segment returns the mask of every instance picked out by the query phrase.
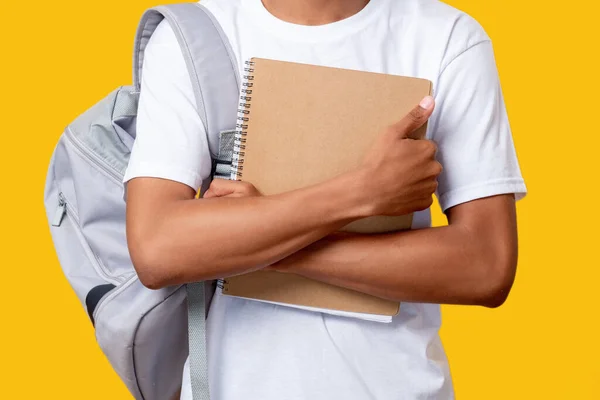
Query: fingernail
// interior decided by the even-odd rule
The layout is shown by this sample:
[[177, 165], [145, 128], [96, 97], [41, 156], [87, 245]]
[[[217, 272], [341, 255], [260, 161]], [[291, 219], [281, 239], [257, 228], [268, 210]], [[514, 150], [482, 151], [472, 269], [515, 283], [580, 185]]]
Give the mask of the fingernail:
[[424, 109], [428, 109], [433, 105], [434, 101], [433, 97], [431, 96], [427, 96], [423, 98], [419, 104], [420, 107]]

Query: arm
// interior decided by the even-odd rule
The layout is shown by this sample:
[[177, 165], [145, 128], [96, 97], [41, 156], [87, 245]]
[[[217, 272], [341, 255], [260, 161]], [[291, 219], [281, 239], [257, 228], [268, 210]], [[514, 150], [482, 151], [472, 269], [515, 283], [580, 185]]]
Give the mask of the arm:
[[[137, 133], [124, 179], [127, 208], [126, 225], [128, 246], [133, 264], [142, 283], [150, 288], [214, 278], [256, 269], [275, 261], [316, 240], [343, 224], [357, 212], [355, 192], [349, 190], [358, 184], [358, 180], [347, 181], [350, 175], [333, 180], [327, 184], [283, 195], [264, 198], [195, 199], [195, 195], [202, 182], [211, 178], [211, 151], [209, 139], [198, 111], [187, 68], [176, 37], [167, 21], [162, 21], [148, 42], [145, 53], [137, 122]], [[213, 186], [203, 197], [210, 197], [215, 190]], [[335, 191], [335, 202], [322, 200], [332, 198]]]
[[358, 192], [353, 174], [348, 174], [323, 184], [274, 196], [231, 197], [195, 199], [193, 190], [188, 186], [172, 181], [153, 178], [135, 178], [129, 183], [127, 207], [127, 234], [131, 256], [140, 278], [148, 287], [155, 288], [171, 284], [216, 278], [245, 272], [263, 267], [284, 257], [338, 229], [361, 215], [360, 204], [354, 193]]
[[449, 226], [380, 235], [357, 235], [333, 234], [305, 248], [270, 267], [283, 272], [292, 272], [314, 279], [381, 297], [399, 301], [479, 305], [494, 307], [501, 305], [507, 297], [514, 279], [517, 260], [517, 238], [514, 195], [502, 195], [477, 200], [459, 205], [448, 210]]
[[142, 283], [151, 288], [234, 275], [262, 268], [290, 255], [356, 219], [373, 215], [402, 215], [429, 207], [441, 167], [435, 159], [436, 148], [431, 141], [410, 139], [409, 135], [422, 126], [432, 113], [434, 106], [432, 98], [428, 97], [405, 118], [381, 134], [359, 168], [323, 183], [278, 195], [237, 197], [233, 195], [224, 195], [228, 187], [250, 186], [244, 183], [216, 179], [203, 199], [194, 199], [195, 191], [184, 184], [165, 179], [137, 177], [128, 182], [127, 207], [127, 239], [132, 260]]
[[439, 177], [437, 194], [442, 210], [448, 215], [449, 225], [445, 227], [415, 230], [396, 234], [370, 236], [328, 237], [274, 266], [320, 280], [395, 300], [407, 301], [498, 306], [505, 300], [514, 279], [517, 259], [517, 243], [515, 199], [523, 196], [526, 191], [516, 156], [491, 44], [488, 39], [472, 42], [467, 49], [461, 47], [449, 50], [436, 86], [437, 106], [430, 122], [429, 136], [438, 146], [437, 158], [445, 168]]

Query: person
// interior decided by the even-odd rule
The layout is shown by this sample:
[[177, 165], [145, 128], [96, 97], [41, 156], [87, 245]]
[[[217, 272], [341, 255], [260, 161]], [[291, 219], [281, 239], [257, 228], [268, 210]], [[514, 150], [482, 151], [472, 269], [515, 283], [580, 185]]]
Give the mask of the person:
[[[127, 238], [133, 262], [143, 284], [153, 288], [224, 277], [265, 268], [296, 274], [401, 302], [400, 312], [389, 324], [321, 313], [216, 294], [210, 308], [207, 321], [208, 364], [212, 398], [219, 400], [320, 399], [454, 399], [449, 366], [439, 336], [441, 303], [499, 307], [507, 297], [515, 277], [518, 251], [515, 204], [526, 192], [512, 138], [490, 38], [474, 19], [454, 8], [434, 0], [202, 0], [224, 30], [243, 73], [244, 60], [256, 57], [424, 78], [433, 81], [434, 95], [424, 98], [411, 113], [383, 131], [359, 167], [320, 184], [276, 195], [262, 196], [250, 183], [215, 179], [203, 198], [194, 198], [203, 181], [211, 178], [211, 155], [204, 128], [195, 106], [194, 94], [175, 35], [167, 23], [161, 22], [146, 49], [136, 139], [126, 174]], [[337, 231], [351, 221], [371, 215], [401, 215], [414, 212], [413, 229], [398, 233], [372, 235], [342, 234]], [[448, 219], [448, 226], [432, 228], [429, 207], [434, 193]], [[185, 364], [181, 399], [191, 399], [189, 365]], [[408, 135], [428, 120], [426, 140], [407, 139]]]

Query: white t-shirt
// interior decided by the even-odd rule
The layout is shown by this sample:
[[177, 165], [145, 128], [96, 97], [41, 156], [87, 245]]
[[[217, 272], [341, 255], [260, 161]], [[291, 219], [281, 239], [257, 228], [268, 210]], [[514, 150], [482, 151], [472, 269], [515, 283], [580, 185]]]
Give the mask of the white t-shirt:
[[[428, 137], [437, 143], [439, 160], [445, 168], [439, 178], [438, 200], [444, 209], [475, 199], [503, 193], [515, 193], [518, 199], [527, 192], [516, 157], [490, 40], [479, 24], [464, 13], [435, 0], [373, 0], [358, 13], [344, 20], [322, 26], [302, 26], [281, 21], [267, 11], [260, 0], [203, 0], [202, 4], [214, 14], [230, 41], [241, 71], [245, 59], [258, 57], [426, 78], [433, 82], [437, 106], [429, 124]], [[390, 323], [373, 322], [300, 310], [216, 294], [210, 309], [207, 326], [209, 376], [213, 400], [336, 399], [354, 400], [377, 399], [450, 399], [454, 398], [448, 364], [438, 334], [440, 326], [440, 306], [433, 304], [404, 303], [398, 316]], [[163, 21], [147, 45], [137, 123], [137, 136], [124, 181], [141, 176], [158, 177], [177, 181], [198, 189], [211, 172], [211, 158], [203, 126], [195, 107], [195, 100], [183, 57], [171, 28]], [[429, 210], [416, 214], [414, 228], [430, 226]], [[191, 399], [189, 371], [186, 363], [181, 399]]]

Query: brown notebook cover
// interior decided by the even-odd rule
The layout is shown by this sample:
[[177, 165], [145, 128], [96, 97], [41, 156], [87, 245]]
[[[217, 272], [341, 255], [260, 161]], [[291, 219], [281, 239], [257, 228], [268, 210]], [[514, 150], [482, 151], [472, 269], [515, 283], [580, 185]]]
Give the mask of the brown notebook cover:
[[[242, 140], [244, 148], [240, 150], [239, 167], [233, 169], [232, 176], [252, 183], [262, 194], [267, 195], [289, 191], [327, 180], [358, 166], [368, 148], [385, 127], [399, 120], [418, 104], [423, 97], [431, 93], [431, 82], [423, 79], [253, 58], [249, 66], [242, 93], [245, 103], [241, 108], [238, 138]], [[292, 274], [269, 271], [260, 271], [224, 279], [222, 293], [234, 296], [327, 309], [385, 315], [396, 315], [400, 304], [354, 291], [319, 282]], [[347, 225], [343, 230], [364, 233], [384, 232], [411, 229], [412, 215], [397, 217], [380, 216], [363, 219]], [[415, 136], [423, 137], [426, 129], [425, 125]]]

